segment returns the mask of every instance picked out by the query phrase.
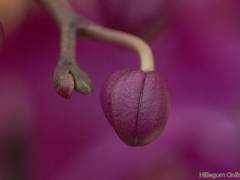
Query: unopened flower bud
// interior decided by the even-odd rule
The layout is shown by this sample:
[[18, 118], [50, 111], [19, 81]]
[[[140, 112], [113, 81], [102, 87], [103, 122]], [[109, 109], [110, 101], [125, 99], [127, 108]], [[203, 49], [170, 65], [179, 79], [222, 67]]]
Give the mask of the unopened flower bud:
[[63, 67], [59, 68], [57, 67], [54, 72], [53, 77], [53, 83], [56, 90], [60, 95], [67, 99], [70, 99], [72, 95], [74, 87], [74, 79], [72, 75], [72, 74], [69, 73], [69, 69], [68, 66]]
[[94, 88], [92, 81], [90, 77], [86, 72], [79, 68], [76, 62], [72, 62], [66, 61], [60, 59], [55, 68], [53, 75], [53, 83], [56, 90], [60, 95], [67, 99], [70, 99], [72, 95], [74, 89], [79, 92], [86, 95], [90, 94], [93, 92]]
[[129, 145], [134, 146], [142, 146], [150, 143], [153, 141], [161, 134], [165, 127], [167, 122], [169, 107], [168, 96], [164, 81], [158, 74], [152, 71], [150, 72], [145, 72], [141, 70], [137, 70], [125, 69], [126, 70], [119, 71], [110, 76], [103, 86], [101, 92], [101, 102], [103, 110], [108, 120], [122, 141]]

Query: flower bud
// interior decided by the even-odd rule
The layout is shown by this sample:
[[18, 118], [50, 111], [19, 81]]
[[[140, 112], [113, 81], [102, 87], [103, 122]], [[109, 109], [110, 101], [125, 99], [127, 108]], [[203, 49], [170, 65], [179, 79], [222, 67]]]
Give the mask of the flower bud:
[[54, 86], [57, 92], [62, 96], [67, 99], [70, 99], [72, 95], [74, 88], [74, 79], [72, 75], [72, 74], [69, 73], [69, 69], [68, 66], [65, 65], [60, 68], [57, 67], [54, 72], [53, 75], [53, 80]]
[[78, 67], [78, 66], [75, 62], [71, 62], [60, 60], [57, 64], [53, 73], [53, 83], [56, 90], [60, 95], [67, 99], [70, 99], [72, 95], [74, 89], [79, 92], [83, 94], [87, 95], [92, 93], [94, 88], [92, 81], [89, 75], [84, 71]]
[[102, 107], [106, 117], [122, 141], [129, 145], [134, 146], [142, 146], [150, 143], [153, 141], [161, 134], [165, 127], [167, 122], [169, 107], [168, 96], [164, 81], [157, 73], [153, 72], [145, 72], [141, 70], [136, 70], [126, 69], [117, 72], [110, 76], [103, 86], [101, 92], [101, 101]]

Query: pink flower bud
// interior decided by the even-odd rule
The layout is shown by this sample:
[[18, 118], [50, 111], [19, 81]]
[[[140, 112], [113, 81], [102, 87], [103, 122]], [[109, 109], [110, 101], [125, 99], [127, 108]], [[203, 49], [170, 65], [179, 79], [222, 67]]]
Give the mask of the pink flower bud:
[[157, 73], [153, 72], [145, 72], [141, 70], [136, 70], [126, 69], [117, 72], [110, 76], [103, 86], [101, 92], [101, 101], [102, 107], [106, 117], [122, 141], [129, 145], [134, 146], [142, 146], [150, 143], [153, 141], [161, 134], [165, 127], [167, 122], [169, 107], [168, 96], [164, 81]]
[[74, 88], [74, 79], [72, 75], [72, 74], [69, 73], [69, 66], [67, 65], [63, 65], [65, 66], [59, 66], [62, 68], [56, 67], [53, 74], [53, 83], [56, 90], [60, 95], [67, 99], [70, 99], [72, 95]]

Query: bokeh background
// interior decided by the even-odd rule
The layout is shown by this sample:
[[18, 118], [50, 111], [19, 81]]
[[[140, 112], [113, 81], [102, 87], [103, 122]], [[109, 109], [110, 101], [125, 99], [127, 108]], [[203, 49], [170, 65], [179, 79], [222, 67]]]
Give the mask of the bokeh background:
[[[151, 144], [143, 147], [129, 147], [120, 140], [104, 116], [100, 103], [100, 89], [107, 77], [115, 71], [129, 67], [139, 68], [139, 61], [136, 53], [126, 48], [88, 39], [79, 39], [77, 46], [77, 60], [81, 67], [89, 73], [94, 81], [95, 89], [93, 94], [85, 96], [75, 92], [70, 100], [63, 99], [55, 92], [52, 82], [52, 74], [59, 52], [59, 31], [55, 23], [44, 9], [31, 0], [0, 0], [0, 20], [4, 29], [4, 43], [0, 55], [0, 179], [15, 180], [25, 179], [46, 180], [136, 180], [174, 180], [199, 179], [199, 172], [219, 173], [240, 172], [240, 85], [239, 81], [240, 77], [240, 0], [220, 0], [216, 1], [204, 0], [181, 0], [70, 0], [72, 7], [80, 14], [93, 21], [105, 26], [129, 32], [138, 35], [147, 41], [152, 48], [155, 59], [156, 71], [163, 76], [169, 91], [170, 103], [170, 113], [168, 123], [162, 135]], [[3, 34], [0, 29], [0, 40]]]

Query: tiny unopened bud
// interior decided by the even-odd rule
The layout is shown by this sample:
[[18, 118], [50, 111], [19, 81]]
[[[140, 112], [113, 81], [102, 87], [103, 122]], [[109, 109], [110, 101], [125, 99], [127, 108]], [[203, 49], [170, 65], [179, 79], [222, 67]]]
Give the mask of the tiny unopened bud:
[[58, 93], [67, 99], [70, 99], [72, 95], [74, 87], [74, 81], [73, 77], [70, 73], [66, 73], [68, 74], [64, 75], [60, 86], [58, 90], [57, 88]]
[[57, 92], [62, 96], [67, 99], [70, 99], [72, 95], [74, 87], [74, 79], [72, 75], [72, 74], [69, 73], [68, 66], [63, 66], [60, 68], [56, 67], [56, 68], [53, 74], [53, 80], [54, 86]]
[[56, 90], [60, 95], [67, 99], [70, 99], [72, 95], [74, 89], [79, 92], [86, 95], [92, 93], [94, 88], [92, 81], [89, 75], [84, 71], [78, 67], [77, 63], [73, 62], [63, 61], [64, 62], [63, 64], [61, 60], [56, 66], [53, 75], [53, 83]]
[[126, 69], [115, 73], [106, 81], [102, 88], [101, 93], [101, 103], [105, 114], [108, 120], [122, 141], [129, 145], [134, 146], [142, 146], [148, 144], [152, 142], [161, 134], [165, 127], [167, 122], [168, 116], [169, 107], [168, 102], [168, 96], [164, 81], [158, 74], [152, 71], [150, 72], [145, 72], [141, 70], [136, 70]]

